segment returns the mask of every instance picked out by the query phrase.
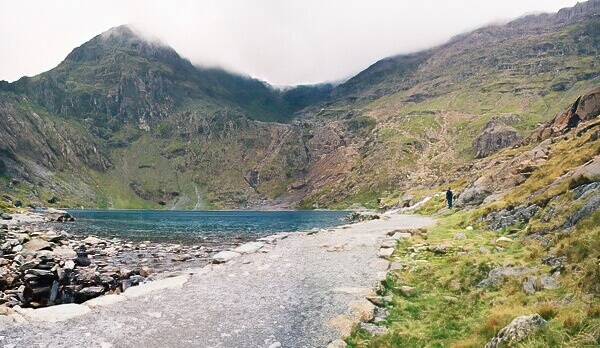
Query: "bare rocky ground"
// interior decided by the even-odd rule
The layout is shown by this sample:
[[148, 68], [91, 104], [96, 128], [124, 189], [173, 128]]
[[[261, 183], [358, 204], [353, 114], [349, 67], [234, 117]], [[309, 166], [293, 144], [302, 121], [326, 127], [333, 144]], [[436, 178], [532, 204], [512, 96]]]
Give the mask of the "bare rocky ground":
[[348, 333], [351, 326], [359, 321], [373, 321], [375, 307], [366, 298], [377, 304], [377, 296], [372, 292], [384, 278], [389, 265], [386, 256], [397, 239], [405, 237], [408, 229], [422, 227], [434, 223], [430, 218], [406, 215], [383, 215], [381, 219], [315, 232], [284, 234], [240, 247], [236, 251], [215, 255], [215, 261], [222, 262], [184, 271], [172, 277], [130, 288], [121, 294], [98, 297], [83, 304], [67, 304], [38, 309], [19, 309], [0, 322], [0, 344], [4, 347], [298, 347], [322, 347]]

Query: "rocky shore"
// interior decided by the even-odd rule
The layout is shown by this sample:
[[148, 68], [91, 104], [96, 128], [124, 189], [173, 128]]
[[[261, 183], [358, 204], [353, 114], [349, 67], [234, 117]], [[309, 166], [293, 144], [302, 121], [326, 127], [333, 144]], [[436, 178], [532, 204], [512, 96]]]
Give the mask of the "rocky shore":
[[213, 246], [158, 243], [147, 241], [133, 242], [115, 238], [108, 239], [91, 236], [83, 236], [73, 235], [61, 230], [63, 223], [72, 223], [73, 219], [67, 212], [54, 210], [44, 214], [31, 213], [10, 215], [4, 214], [0, 223], [0, 307], [12, 307], [16, 306], [36, 308], [68, 303], [81, 303], [104, 294], [119, 293], [130, 287], [152, 280], [165, 277], [171, 272], [185, 268], [202, 266], [210, 262], [212, 256], [222, 250]]

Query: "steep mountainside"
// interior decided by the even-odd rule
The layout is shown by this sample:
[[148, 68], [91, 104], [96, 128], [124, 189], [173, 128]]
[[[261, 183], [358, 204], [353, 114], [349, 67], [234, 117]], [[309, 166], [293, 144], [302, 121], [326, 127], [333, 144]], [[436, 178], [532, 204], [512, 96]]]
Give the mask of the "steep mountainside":
[[598, 86], [600, 73], [600, 1], [589, 1], [554, 14], [529, 16], [501, 26], [490, 26], [459, 36], [442, 46], [423, 52], [384, 59], [333, 90], [331, 99], [318, 112], [314, 112], [315, 117], [353, 124], [359, 127], [364, 136], [355, 137], [357, 143], [348, 143], [340, 150], [348, 153], [348, 146], [355, 149], [350, 172], [340, 177], [330, 189], [310, 196], [306, 203], [335, 204], [340, 201], [368, 202], [375, 207], [378, 198], [383, 198], [383, 204], [396, 204], [410, 188], [411, 194], [418, 196], [431, 187], [443, 186], [468, 172], [471, 162], [477, 155], [488, 154], [500, 148], [494, 146], [484, 150], [491, 142], [506, 145], [535, 130], [538, 124], [551, 119], [580, 95]]
[[28, 203], [76, 206], [201, 208], [284, 207], [346, 207], [354, 203], [372, 207], [399, 204], [407, 195], [416, 199], [450, 183], [464, 187], [476, 157], [485, 157], [531, 134], [541, 122], [549, 121], [579, 96], [598, 86], [600, 59], [600, 1], [592, 0], [552, 14], [525, 17], [502, 26], [490, 26], [456, 37], [447, 44], [421, 52], [383, 59], [341, 85], [301, 86], [281, 92], [259, 81], [219, 70], [196, 67], [164, 44], [146, 40], [127, 27], [113, 28], [75, 49], [59, 66], [38, 76], [0, 84], [0, 175], [5, 195]]

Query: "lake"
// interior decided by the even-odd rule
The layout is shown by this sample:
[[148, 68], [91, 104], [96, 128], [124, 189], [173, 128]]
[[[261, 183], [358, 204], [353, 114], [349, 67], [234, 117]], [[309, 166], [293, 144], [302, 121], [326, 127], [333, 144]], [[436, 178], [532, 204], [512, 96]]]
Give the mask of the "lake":
[[73, 234], [95, 235], [101, 237], [115, 237], [134, 240], [148, 240], [156, 242], [195, 243], [225, 243], [233, 241], [245, 241], [280, 232], [293, 232], [310, 230], [314, 228], [326, 228], [348, 223], [349, 211], [191, 211], [135, 210], [68, 210], [77, 220], [72, 223], [66, 223], [60, 227]]

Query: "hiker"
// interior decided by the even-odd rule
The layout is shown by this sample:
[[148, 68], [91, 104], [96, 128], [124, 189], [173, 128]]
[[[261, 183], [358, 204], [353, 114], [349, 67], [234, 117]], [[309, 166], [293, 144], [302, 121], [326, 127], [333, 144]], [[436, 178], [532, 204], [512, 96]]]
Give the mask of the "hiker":
[[448, 206], [448, 208], [452, 208], [453, 194], [450, 188], [446, 191], [446, 199]]

